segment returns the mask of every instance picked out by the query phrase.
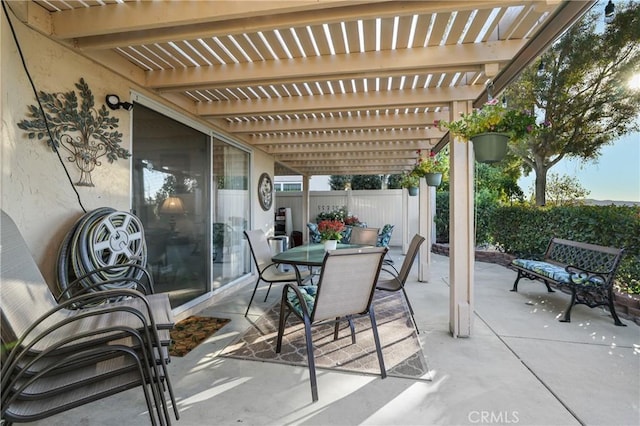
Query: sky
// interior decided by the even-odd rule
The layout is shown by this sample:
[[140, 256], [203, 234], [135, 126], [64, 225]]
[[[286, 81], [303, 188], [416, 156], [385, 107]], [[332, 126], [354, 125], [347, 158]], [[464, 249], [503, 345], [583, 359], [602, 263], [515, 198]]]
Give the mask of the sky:
[[[582, 187], [591, 192], [585, 198], [600, 200], [625, 201], [640, 202], [640, 132], [636, 132], [625, 135], [611, 144], [602, 148], [600, 157], [596, 163], [591, 162], [586, 164], [573, 160], [563, 160], [549, 170], [548, 174], [567, 175], [576, 178]], [[535, 176], [532, 172], [528, 177], [524, 177], [519, 180], [519, 185], [526, 195], [531, 194], [533, 190]], [[638, 70], [631, 83], [640, 91], [640, 70]], [[601, 0], [593, 7], [602, 10], [606, 4], [606, 0]], [[618, 7], [628, 2], [628, 0], [613, 0], [614, 4]], [[597, 31], [604, 31], [604, 21], [598, 21]], [[640, 124], [640, 116], [637, 120]]]
[[[597, 162], [584, 164], [574, 160], [563, 160], [549, 170], [548, 174], [567, 175], [576, 178], [581, 186], [590, 192], [585, 198], [599, 200], [626, 201], [640, 202], [640, 132], [628, 134], [617, 140], [613, 144], [602, 148], [602, 154]], [[519, 180], [519, 185], [526, 195], [532, 194], [535, 176], [532, 172], [528, 177], [524, 177]]]

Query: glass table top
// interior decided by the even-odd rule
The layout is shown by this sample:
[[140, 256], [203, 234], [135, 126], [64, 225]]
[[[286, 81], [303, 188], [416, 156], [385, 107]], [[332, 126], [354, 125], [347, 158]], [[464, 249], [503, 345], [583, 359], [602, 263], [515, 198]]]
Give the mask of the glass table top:
[[[272, 257], [273, 262], [290, 264], [294, 265], [321, 266], [324, 259], [325, 253], [324, 244], [319, 243], [298, 246], [284, 251], [277, 254]], [[337, 250], [343, 249], [365, 247], [371, 247], [354, 244], [343, 244], [337, 243]]]

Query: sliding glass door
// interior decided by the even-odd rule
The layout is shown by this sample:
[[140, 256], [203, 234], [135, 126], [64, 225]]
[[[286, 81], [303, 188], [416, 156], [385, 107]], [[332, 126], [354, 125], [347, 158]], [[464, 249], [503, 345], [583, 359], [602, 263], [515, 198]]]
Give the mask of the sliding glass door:
[[165, 292], [169, 294], [172, 307], [180, 306], [210, 291], [209, 265], [210, 259], [210, 149], [210, 137], [206, 134], [137, 103], [133, 115], [133, 208], [144, 224], [148, 253], [148, 264], [154, 278], [156, 292]]
[[213, 208], [212, 239], [212, 282], [214, 290], [223, 286], [250, 271], [249, 267], [250, 253], [243, 232], [248, 229], [250, 216], [249, 177], [249, 170], [250, 158], [249, 153], [220, 139], [213, 137], [213, 173], [212, 184]]
[[133, 109], [132, 206], [144, 225], [148, 252], [148, 266], [154, 277], [156, 292], [168, 292], [172, 307], [187, 305], [199, 297], [233, 283], [250, 272], [250, 252], [243, 233], [250, 225], [250, 194], [249, 181], [250, 153], [240, 147], [218, 137], [212, 137], [203, 129], [185, 119], [181, 121], [160, 106], [157, 111], [137, 102]]

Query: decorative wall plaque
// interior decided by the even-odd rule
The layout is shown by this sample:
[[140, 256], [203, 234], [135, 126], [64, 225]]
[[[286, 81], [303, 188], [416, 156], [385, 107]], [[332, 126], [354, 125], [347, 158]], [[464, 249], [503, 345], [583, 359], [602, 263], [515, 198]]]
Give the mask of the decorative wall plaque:
[[273, 191], [274, 189], [272, 180], [268, 173], [262, 173], [259, 179], [258, 186], [258, 196], [260, 204], [263, 210], [267, 211], [271, 209], [273, 202]]
[[60, 147], [64, 148], [69, 154], [67, 161], [75, 163], [80, 170], [80, 177], [75, 186], [94, 186], [91, 176], [93, 170], [102, 164], [98, 159], [106, 155], [108, 160], [111, 164], [119, 158], [129, 158], [130, 152], [120, 146], [122, 134], [117, 131], [119, 118], [109, 116], [109, 111], [103, 104], [100, 109], [96, 109], [93, 95], [84, 79], [80, 78], [79, 83], [75, 84], [80, 96], [81, 105], [75, 91], [53, 93], [39, 92], [38, 97], [47, 118], [46, 123], [39, 106], [35, 105], [28, 106], [30, 120], [22, 120], [17, 124], [19, 128], [28, 132], [29, 139], [44, 139], [54, 152]]

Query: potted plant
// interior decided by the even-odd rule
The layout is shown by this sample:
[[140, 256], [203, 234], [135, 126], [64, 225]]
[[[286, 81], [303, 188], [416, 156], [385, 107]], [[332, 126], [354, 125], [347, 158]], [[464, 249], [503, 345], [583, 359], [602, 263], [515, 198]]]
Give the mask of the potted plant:
[[436, 124], [440, 127], [448, 129], [452, 135], [474, 143], [474, 151], [477, 162], [492, 163], [502, 160], [506, 154], [507, 144], [510, 140], [514, 141], [524, 138], [536, 129], [536, 120], [534, 115], [529, 111], [510, 110], [499, 104], [498, 99], [494, 99], [484, 105], [481, 109], [477, 109], [468, 114], [463, 114], [459, 120], [448, 122], [441, 121]]
[[419, 180], [420, 176], [417, 175], [412, 172], [405, 172], [400, 180], [400, 186], [407, 189], [410, 196], [415, 196], [418, 194]]
[[338, 242], [342, 239], [342, 233], [345, 229], [344, 223], [340, 220], [323, 220], [318, 223], [318, 230], [320, 234], [321, 238], [321, 242], [325, 244], [325, 250], [335, 250]]
[[430, 151], [429, 156], [423, 157], [420, 149], [417, 152], [419, 156], [412, 172], [415, 176], [424, 177], [428, 186], [439, 186], [442, 180], [442, 175], [446, 169], [446, 163], [445, 159], [441, 154]]

